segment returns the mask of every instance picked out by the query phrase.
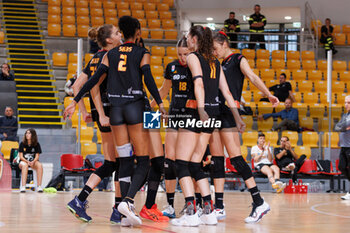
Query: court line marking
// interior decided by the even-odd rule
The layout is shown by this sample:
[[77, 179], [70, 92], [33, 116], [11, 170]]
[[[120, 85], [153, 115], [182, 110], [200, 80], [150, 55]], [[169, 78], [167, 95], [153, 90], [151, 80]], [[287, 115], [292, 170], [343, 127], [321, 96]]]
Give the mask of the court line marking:
[[328, 205], [335, 203], [340, 203], [338, 202], [330, 202], [328, 203], [323, 203], [314, 205], [311, 207], [310, 208], [311, 210], [320, 214], [328, 215], [331, 216], [345, 218], [349, 218], [350, 220], [350, 216], [338, 215], [339, 214], [330, 213], [315, 209], [318, 207]]
[[[143, 223], [141, 226], [144, 227], [156, 230], [159, 230], [165, 232], [171, 233], [175, 233], [177, 232], [173, 231], [157, 227], [153, 226], [147, 225]], [[97, 217], [99, 217], [109, 219], [109, 217], [104, 215], [102, 215], [95, 213], [94, 214], [93, 212], [89, 214]], [[48, 203], [47, 204], [53, 207], [61, 208], [67, 210], [65, 206], [64, 207], [60, 205]], [[0, 223], [0, 228], [1, 226], [1, 221]], [[126, 227], [124, 228], [128, 228], [130, 227]], [[121, 225], [120, 227], [122, 227]]]

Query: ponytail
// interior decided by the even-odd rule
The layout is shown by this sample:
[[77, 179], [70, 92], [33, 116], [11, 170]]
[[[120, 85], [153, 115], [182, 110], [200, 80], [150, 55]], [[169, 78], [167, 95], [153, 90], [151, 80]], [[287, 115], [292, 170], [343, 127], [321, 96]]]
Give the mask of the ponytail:
[[198, 52], [210, 63], [212, 63], [215, 59], [214, 55], [213, 54], [213, 42], [212, 31], [207, 27], [205, 28], [199, 25], [191, 27], [189, 34], [192, 36], [197, 36], [198, 44]]
[[185, 36], [183, 36], [177, 43], [177, 47], [183, 47], [187, 48], [188, 47], [187, 42], [187, 40]]
[[89, 29], [88, 34], [89, 39], [95, 41], [96, 43], [97, 39], [97, 27], [93, 27]]
[[214, 35], [213, 38], [214, 41], [217, 42], [222, 45], [226, 42], [228, 46], [229, 44], [228, 36], [226, 35], [227, 34], [221, 31], [220, 31]]

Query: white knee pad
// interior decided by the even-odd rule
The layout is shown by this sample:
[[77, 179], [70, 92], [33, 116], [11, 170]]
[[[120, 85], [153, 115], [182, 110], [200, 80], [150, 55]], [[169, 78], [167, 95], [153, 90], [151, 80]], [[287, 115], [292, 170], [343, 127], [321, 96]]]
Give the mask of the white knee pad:
[[132, 147], [130, 143], [128, 143], [121, 146], [118, 146], [116, 147], [118, 154], [120, 158], [132, 157], [133, 155]]

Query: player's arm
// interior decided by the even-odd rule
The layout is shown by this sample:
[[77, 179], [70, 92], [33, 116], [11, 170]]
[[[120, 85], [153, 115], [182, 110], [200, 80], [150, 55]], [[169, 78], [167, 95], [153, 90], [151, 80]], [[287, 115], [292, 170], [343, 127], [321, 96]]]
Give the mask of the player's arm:
[[[172, 87], [172, 81], [168, 79], [164, 79], [163, 83], [160, 89], [159, 88], [159, 92], [161, 99], [164, 99], [169, 92], [171, 87]], [[151, 105], [152, 109], [154, 107], [156, 103], [154, 99], [151, 101]]]
[[102, 126], [108, 126], [109, 124], [109, 117], [106, 117], [103, 106], [102, 99], [101, 101], [100, 87], [101, 83], [105, 80], [106, 76], [106, 74], [104, 74], [96, 85], [91, 89], [90, 93], [97, 111], [99, 115], [99, 120]]
[[[74, 96], [76, 96], [79, 92], [81, 88], [88, 80], [88, 75], [86, 73], [82, 72], [78, 77], [76, 81], [74, 83], [72, 87]], [[84, 103], [83, 100], [81, 100], [78, 102], [78, 106], [83, 116], [83, 120], [88, 119], [88, 113], [87, 111]]]

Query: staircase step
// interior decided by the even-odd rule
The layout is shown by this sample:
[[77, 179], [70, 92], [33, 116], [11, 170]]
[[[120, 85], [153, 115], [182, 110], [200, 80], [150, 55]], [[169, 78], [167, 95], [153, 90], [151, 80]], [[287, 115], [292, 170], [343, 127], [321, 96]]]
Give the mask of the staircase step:
[[25, 59], [29, 59], [31, 57], [35, 57], [37, 59], [41, 60], [45, 60], [45, 58], [49, 55], [47, 54], [36, 54], [20, 53], [8, 53], [6, 54], [10, 56], [10, 58]]
[[57, 103], [55, 102], [59, 100], [59, 97], [33, 97], [23, 96], [19, 96], [18, 99], [20, 101], [30, 102], [37, 103], [35, 102], [50, 103]]
[[[30, 115], [23, 115], [20, 117], [19, 115], [19, 121], [23, 122], [60, 122], [64, 119], [63, 118], [62, 116], [58, 116], [50, 117], [39, 116], [40, 118], [34, 116], [34, 117]], [[25, 116], [27, 117], [22, 117]]]
[[18, 45], [9, 45], [11, 51], [11, 49], [14, 49], [18, 48], [21, 49], [43, 49], [45, 45], [43, 44], [31, 44], [27, 45], [14, 43]]
[[28, 34], [28, 32], [32, 33], [33, 32], [42, 32], [44, 31], [40, 29], [36, 29], [20, 28], [22, 29], [14, 28], [6, 28], [4, 29], [8, 32], [20, 32], [20, 34]]
[[28, 62], [34, 62], [39, 64], [39, 62], [45, 63], [50, 61], [52, 60], [46, 59], [40, 59], [24, 58], [10, 58], [12, 57], [6, 59], [9, 60], [23, 63]]
[[35, 20], [31, 20], [15, 19], [3, 19], [2, 21], [6, 23], [9, 22], [11, 22], [11, 24], [15, 24], [30, 25], [39, 25], [39, 21]]
[[40, 89], [53, 88], [54, 90], [55, 86], [49, 85], [34, 85], [20, 84], [16, 84], [17, 89], [19, 89], [20, 87], [20, 89], [24, 88], [28, 89], [29, 88], [33, 88], [33, 90], [37, 88], [39, 88], [40, 91]]
[[20, 28], [18, 29], [25, 28], [40, 29], [40, 26], [38, 25], [25, 25], [17, 23], [18, 24], [6, 24], [5, 27], [9, 29], [15, 29]]
[[26, 79], [30, 80], [28, 79], [49, 80], [54, 76], [50, 74], [48, 75], [38, 75], [40, 74], [31, 75], [20, 73], [16, 73], [16, 78]]
[[59, 116], [62, 111], [63, 110], [57, 109], [61, 111], [55, 111], [54, 109], [45, 110], [41, 109], [23, 108], [19, 108], [18, 110], [19, 112], [19, 116], [20, 114], [27, 115], [32, 115], [37, 116], [42, 115]]
[[28, 107], [38, 109], [57, 109], [57, 105], [58, 106], [62, 105], [59, 103], [46, 103], [30, 102], [18, 102], [18, 108], [26, 108]]
[[33, 9], [28, 8], [16, 7], [4, 7], [1, 9], [8, 11], [6, 10], [19, 11], [36, 11], [36, 9], [32, 8]]
[[7, 64], [11, 65], [14, 68], [23, 68], [34, 67], [40, 69], [46, 69], [44, 68], [50, 66], [50, 64], [43, 64], [33, 63], [29, 63], [29, 60], [28, 63], [17, 63], [11, 62]]
[[[30, 113], [30, 111], [39, 112], [53, 112], [57, 113], [62, 112], [62, 109], [44, 109], [28, 108], [18, 108], [18, 111], [23, 112], [29, 111]], [[35, 115], [39, 115], [37, 114], [32, 114]]]
[[7, 38], [7, 42], [10, 43], [27, 43], [29, 44], [34, 43], [34, 44], [42, 42], [46, 42], [46, 40], [44, 39], [32, 39], [16, 38]]
[[6, 2], [0, 3], [0, 7], [2, 5], [3, 7], [10, 6], [20, 6], [22, 8], [33, 8], [37, 4], [29, 3], [30, 2], [24, 3], [24, 0], [23, 3], [12, 3]]
[[39, 97], [37, 96], [48, 97], [55, 97], [55, 94], [59, 93], [57, 92], [59, 91], [43, 91], [33, 90], [35, 91], [31, 90], [32, 91], [28, 90], [16, 90], [16, 92], [17, 92], [19, 96], [34, 96]]
[[37, 12], [22, 12], [24, 11], [20, 12], [4, 11], [3, 12], [3, 17], [12, 16], [30, 17], [37, 17], [38, 13], [37, 15]]
[[3, 16], [4, 19], [20, 19], [25, 20], [23, 19], [36, 20], [37, 22], [38, 18], [39, 17], [24, 16]]
[[38, 39], [42, 38], [42, 35], [37, 34], [33, 35], [35, 34], [31, 35], [24, 34], [12, 33], [8, 33], [6, 34], [7, 38], [12, 37], [10, 38], [15, 38], [20, 39], [16, 37], [23, 37], [25, 39], [30, 39], [35, 38], [33, 39]]

